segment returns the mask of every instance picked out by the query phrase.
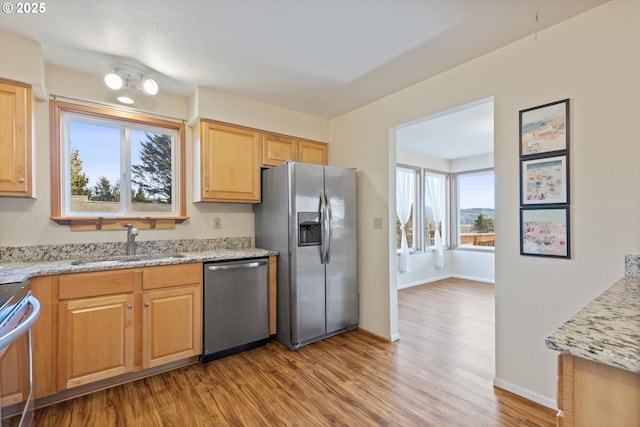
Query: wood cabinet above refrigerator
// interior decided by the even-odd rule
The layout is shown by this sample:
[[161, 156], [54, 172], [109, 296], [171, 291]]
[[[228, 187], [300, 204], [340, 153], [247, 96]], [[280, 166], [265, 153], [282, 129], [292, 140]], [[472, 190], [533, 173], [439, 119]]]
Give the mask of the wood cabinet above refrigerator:
[[31, 87], [23, 84], [0, 79], [0, 196], [21, 197], [33, 197], [32, 156], [32, 101], [33, 97]]

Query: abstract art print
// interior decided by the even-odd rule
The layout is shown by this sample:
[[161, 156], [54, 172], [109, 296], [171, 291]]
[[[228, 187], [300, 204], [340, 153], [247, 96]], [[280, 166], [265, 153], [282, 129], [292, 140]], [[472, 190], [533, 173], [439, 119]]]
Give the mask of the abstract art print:
[[520, 224], [521, 232], [520, 251], [522, 255], [544, 256], [566, 258], [570, 258], [569, 213], [569, 206], [565, 207], [543, 208], [521, 208], [520, 214], [521, 218]]
[[532, 160], [523, 160], [521, 163], [521, 205], [542, 204], [563, 204], [568, 203], [569, 199], [568, 170], [567, 166], [568, 160], [566, 155], [552, 157], [540, 158]]
[[520, 156], [523, 157], [555, 152], [566, 151], [569, 149], [569, 99], [562, 100], [520, 111]]

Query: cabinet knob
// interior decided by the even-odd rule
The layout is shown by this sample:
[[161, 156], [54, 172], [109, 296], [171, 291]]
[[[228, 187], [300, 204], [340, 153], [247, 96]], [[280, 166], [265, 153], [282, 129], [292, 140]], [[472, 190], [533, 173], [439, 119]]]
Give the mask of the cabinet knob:
[[145, 302], [144, 305], [144, 307], [149, 307], [150, 305], [150, 303], [149, 302]]
[[205, 187], [205, 192], [209, 192], [210, 191], [208, 187], [206, 189]]
[[127, 305], [128, 310], [129, 309], [133, 308], [133, 303], [132, 305], [131, 303]]
[[19, 183], [23, 183], [25, 182], [25, 178], [19, 178], [18, 181]]

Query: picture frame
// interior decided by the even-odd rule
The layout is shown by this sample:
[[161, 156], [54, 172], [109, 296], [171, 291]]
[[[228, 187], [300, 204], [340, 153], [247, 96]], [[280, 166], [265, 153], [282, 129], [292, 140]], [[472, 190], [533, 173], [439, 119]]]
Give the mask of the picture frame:
[[562, 100], [538, 106], [519, 111], [519, 118], [520, 130], [519, 134], [520, 148], [520, 158], [524, 158], [552, 153], [569, 152], [570, 130], [569, 99]]
[[557, 156], [553, 156], [537, 158], [526, 160], [521, 160], [520, 168], [521, 206], [532, 205], [569, 204], [569, 159], [567, 154]]
[[559, 206], [555, 207], [524, 207], [520, 209], [520, 255], [551, 257], [560, 258], [570, 258], [570, 217], [569, 206]]

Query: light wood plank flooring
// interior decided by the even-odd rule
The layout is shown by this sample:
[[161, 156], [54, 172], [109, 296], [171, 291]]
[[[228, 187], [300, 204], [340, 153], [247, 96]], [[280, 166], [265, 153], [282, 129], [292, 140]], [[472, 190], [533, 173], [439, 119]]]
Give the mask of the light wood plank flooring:
[[36, 426], [309, 426], [555, 426], [554, 411], [492, 387], [494, 372], [494, 332], [493, 285], [469, 281], [451, 279], [399, 291], [400, 340], [391, 344], [362, 331], [352, 331], [302, 348], [294, 353], [275, 341], [263, 347], [202, 365], [197, 364], [37, 410], [35, 416]]

